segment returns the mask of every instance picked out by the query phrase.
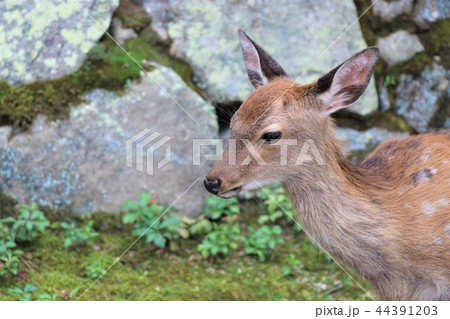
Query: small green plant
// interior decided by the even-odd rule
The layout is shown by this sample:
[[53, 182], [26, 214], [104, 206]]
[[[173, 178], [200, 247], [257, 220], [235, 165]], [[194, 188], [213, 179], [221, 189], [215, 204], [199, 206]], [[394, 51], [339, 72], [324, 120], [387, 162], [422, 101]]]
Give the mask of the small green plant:
[[98, 260], [95, 260], [94, 262], [87, 266], [86, 267], [86, 274], [89, 278], [94, 279], [96, 279], [100, 277], [105, 271], [101, 264]]
[[205, 259], [211, 256], [215, 257], [219, 255], [224, 256], [229, 254], [230, 250], [234, 250], [238, 248], [239, 243], [242, 239], [241, 232], [239, 225], [237, 224], [229, 225], [231, 224], [213, 224], [214, 230], [211, 232], [203, 239], [202, 243], [197, 246], [197, 249]]
[[284, 266], [281, 267], [282, 272], [285, 277], [291, 276], [294, 274], [294, 270], [299, 267], [301, 263], [299, 259], [293, 254], [289, 254], [284, 260]]
[[10, 217], [3, 219], [3, 222], [12, 224], [12, 236], [15, 241], [25, 242], [30, 241], [38, 236], [47, 228], [50, 224], [48, 220], [44, 215], [37, 207], [36, 203], [33, 203], [29, 206], [25, 205], [21, 205], [20, 210], [19, 208], [20, 213], [17, 219]]
[[81, 227], [77, 227], [76, 222], [67, 223], [69, 222], [61, 222], [60, 226], [64, 231], [64, 238], [65, 236], [64, 245], [65, 247], [91, 245], [92, 243], [99, 235], [93, 228], [94, 221], [89, 221], [85, 226]]
[[151, 195], [147, 193], [141, 193], [138, 203], [130, 201], [123, 204], [123, 208], [125, 212], [122, 220], [124, 224], [132, 224], [133, 228], [132, 235], [138, 237], [142, 236], [146, 243], [152, 243], [160, 248], [165, 248], [167, 241], [174, 241], [180, 238], [189, 238], [189, 233], [183, 225], [180, 218], [175, 217], [164, 214], [168, 209], [154, 203]]
[[203, 217], [193, 220], [191, 220], [184, 218], [183, 221], [188, 226], [189, 234], [195, 236], [202, 236], [207, 234], [213, 230], [213, 223], [209, 220]]
[[216, 196], [209, 196], [206, 200], [206, 206], [204, 212], [206, 216], [214, 220], [221, 218], [223, 215], [228, 216], [232, 216], [236, 215], [240, 213], [240, 209], [237, 198], [223, 199]]
[[284, 217], [288, 224], [293, 224], [296, 231], [301, 232], [301, 226], [292, 219], [295, 218], [295, 213], [289, 198], [286, 194], [284, 188], [279, 184], [275, 184], [264, 188], [258, 193], [258, 197], [264, 200], [265, 205], [267, 210], [267, 214], [261, 215], [258, 219], [258, 223], [263, 224], [269, 223], [273, 223]]
[[54, 301], [58, 299], [61, 295], [61, 294], [57, 292], [49, 293], [42, 293], [38, 295], [35, 298], [35, 294], [38, 290], [38, 286], [33, 284], [29, 284], [27, 283], [24, 287], [23, 289], [18, 287], [15, 287], [8, 290], [8, 293], [11, 294], [17, 295], [17, 299], [20, 301], [34, 301], [32, 300], [41, 301]]
[[10, 239], [5, 239], [0, 239], [0, 277], [5, 275], [10, 274], [16, 275], [18, 273], [19, 261], [19, 257], [23, 252], [16, 248], [16, 243]]
[[281, 233], [281, 227], [277, 225], [270, 228], [268, 225], [264, 225], [256, 230], [251, 227], [248, 228], [249, 236], [244, 238], [244, 250], [246, 254], [252, 255], [256, 255], [260, 261], [265, 261], [270, 252], [275, 248], [277, 244], [281, 244], [284, 243], [284, 239], [280, 237]]
[[38, 289], [37, 285], [31, 284], [26, 284], [23, 289], [19, 288], [20, 287], [15, 287], [8, 290], [8, 293], [18, 295], [18, 300], [21, 301], [31, 301], [33, 297], [33, 293], [37, 291]]
[[16, 275], [18, 273], [19, 261], [19, 257], [22, 253], [22, 251], [16, 248], [16, 244], [13, 238], [13, 234], [11, 229], [6, 225], [5, 220], [0, 220], [0, 276], [4, 276], [10, 274]]
[[387, 87], [391, 86], [395, 86], [396, 84], [396, 82], [395, 77], [394, 77], [390, 75], [386, 75], [384, 82], [385, 86]]
[[54, 293], [43, 293], [39, 294], [35, 300], [38, 301], [56, 301], [60, 297], [60, 293], [56, 292], [52, 292]]

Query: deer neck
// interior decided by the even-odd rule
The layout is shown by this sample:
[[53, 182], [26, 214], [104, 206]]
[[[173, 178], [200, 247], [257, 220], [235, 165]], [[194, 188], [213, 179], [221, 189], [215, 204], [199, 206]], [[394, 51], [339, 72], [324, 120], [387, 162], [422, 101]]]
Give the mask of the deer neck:
[[334, 153], [329, 151], [324, 159], [325, 164], [311, 174], [301, 173], [285, 182], [285, 188], [292, 202], [303, 228], [314, 241], [333, 256], [349, 265], [366, 278], [374, 276], [386, 266], [386, 259], [383, 254], [382, 231], [385, 224], [381, 208], [371, 200], [370, 191], [370, 181], [359, 171], [357, 167], [349, 162], [341, 150], [339, 144], [332, 139], [332, 146], [328, 145], [327, 149], [334, 149]]

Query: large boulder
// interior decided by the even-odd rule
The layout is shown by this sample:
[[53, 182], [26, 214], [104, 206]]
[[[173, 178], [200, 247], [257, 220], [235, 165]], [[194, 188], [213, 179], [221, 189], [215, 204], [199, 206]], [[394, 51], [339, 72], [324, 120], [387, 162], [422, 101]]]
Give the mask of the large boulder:
[[[194, 138], [217, 138], [217, 121], [212, 107], [188, 87], [171, 69], [159, 67], [139, 82], [133, 83], [122, 96], [103, 90], [95, 90], [85, 96], [86, 103], [72, 108], [69, 120], [50, 122], [41, 116], [34, 123], [29, 132], [18, 135], [8, 140], [11, 127], [0, 127], [0, 190], [21, 202], [33, 202], [54, 208], [70, 207], [76, 213], [87, 213], [97, 211], [119, 211], [123, 202], [137, 199], [141, 191], [153, 192], [156, 200], [168, 206], [172, 204], [179, 214], [193, 217], [201, 213], [206, 193], [203, 187], [203, 177], [209, 168], [207, 164], [193, 165], [192, 151]], [[145, 164], [150, 156], [138, 156], [140, 146], [144, 153], [153, 146], [154, 166], [150, 167]], [[134, 138], [134, 146], [127, 152], [127, 141], [141, 133], [141, 138]], [[161, 134], [155, 141], [151, 141], [151, 135], [157, 132]], [[142, 172], [137, 170], [139, 157], [143, 163]], [[127, 153], [132, 160], [127, 163]], [[164, 166], [164, 160], [170, 161]]]
[[[254, 0], [250, 1], [238, 0], [231, 2], [216, 0], [138, 0], [152, 18], [152, 27], [164, 38], [173, 39], [172, 53], [188, 62], [193, 68], [196, 83], [203, 89], [210, 100], [216, 103], [243, 101], [252, 89], [244, 70], [244, 65], [237, 35], [238, 28], [244, 28], [249, 35], [279, 61], [290, 75], [301, 83], [307, 83], [316, 79], [344, 61], [358, 51], [367, 47], [358, 23], [355, 5], [351, 0], [338, 1], [328, 0], [318, 1], [300, 0], [288, 0], [274, 1]], [[372, 81], [365, 95], [358, 103], [351, 107], [353, 111], [363, 115], [371, 114], [377, 107], [376, 87]], [[340, 39], [328, 50], [329, 46], [338, 38]]]
[[[429, 131], [429, 124], [439, 109], [443, 101], [449, 101], [450, 97], [450, 70], [447, 70], [442, 66], [434, 62], [433, 65], [424, 69], [420, 76], [415, 78], [411, 75], [407, 74], [402, 74], [400, 78], [400, 82], [396, 90], [397, 97], [395, 107], [398, 114], [403, 116], [416, 131], [421, 132]], [[449, 106], [444, 102], [443, 108], [447, 108], [447, 112]], [[449, 121], [449, 118], [441, 120], [441, 122]]]
[[119, 0], [80, 0], [76, 1], [58, 0], [2, 0], [0, 4], [0, 78], [14, 84], [26, 83], [41, 80], [54, 79], [71, 73], [79, 68], [85, 56], [109, 27], [113, 12], [118, 5]]

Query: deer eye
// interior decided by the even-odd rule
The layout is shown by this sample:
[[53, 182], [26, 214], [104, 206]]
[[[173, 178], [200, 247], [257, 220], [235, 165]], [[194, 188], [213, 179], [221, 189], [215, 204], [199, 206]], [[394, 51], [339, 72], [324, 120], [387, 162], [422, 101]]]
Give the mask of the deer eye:
[[281, 137], [281, 132], [268, 132], [264, 134], [261, 139], [263, 139], [265, 143], [270, 144], [274, 143], [280, 139]]

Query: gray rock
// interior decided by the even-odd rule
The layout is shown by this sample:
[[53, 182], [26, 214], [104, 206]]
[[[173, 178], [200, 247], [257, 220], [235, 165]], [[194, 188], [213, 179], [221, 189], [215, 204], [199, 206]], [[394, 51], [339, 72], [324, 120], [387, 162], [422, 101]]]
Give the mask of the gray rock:
[[[88, 103], [72, 107], [70, 119], [50, 123], [42, 116], [35, 121], [30, 132], [18, 135], [7, 141], [11, 127], [0, 127], [0, 179], [3, 191], [21, 202], [29, 203], [33, 201], [54, 208], [71, 207], [77, 214], [99, 211], [119, 211], [123, 202], [137, 199], [142, 191], [154, 192], [156, 200], [167, 206], [173, 204], [179, 214], [192, 217], [201, 213], [204, 200], [207, 193], [203, 187], [203, 177], [209, 168], [208, 164], [193, 166], [192, 161], [192, 138], [217, 138], [217, 121], [212, 107], [191, 90], [171, 69], [159, 67], [149, 75], [170, 93], [171, 98], [150, 78], [146, 76], [139, 82], [133, 83], [122, 96], [103, 90], [95, 90], [85, 96]], [[135, 157], [130, 168], [126, 166], [126, 142], [145, 128], [164, 135], [152, 143], [139, 140], [140, 145], [154, 146], [166, 135], [172, 139], [154, 151], [154, 175], [145, 174], [151, 170], [143, 164], [143, 172], [136, 170], [136, 151], [129, 152]], [[166, 146], [170, 146], [170, 162], [158, 170], [157, 164], [166, 157]], [[189, 117], [174, 100], [178, 101], [196, 122]], [[180, 198], [183, 192], [198, 178], [197, 182]], [[147, 160], [143, 155], [143, 163]]]
[[411, 14], [412, 8], [413, 0], [400, 0], [387, 2], [387, 1], [380, 0], [376, 1], [377, 0], [372, 0], [373, 7], [372, 8], [374, 14], [380, 16], [384, 21], [389, 22], [398, 16], [404, 14]]
[[107, 29], [110, 23], [112, 14], [119, 2], [118, 0], [77, 0], [83, 9], [79, 7], [75, 1], [55, 0], [42, 1], [38, 0], [19, 1], [15, 0], [5, 0], [0, 2], [0, 79], [4, 79], [13, 84], [27, 83], [39, 80], [45, 80], [57, 78], [70, 73], [78, 69], [87, 53], [104, 33], [102, 28]]
[[417, 35], [408, 33], [407, 31], [400, 30], [384, 38], [378, 39], [377, 45], [380, 50], [380, 55], [388, 64], [390, 66], [406, 61], [413, 57], [416, 53], [423, 52], [424, 48], [419, 39]]
[[386, 111], [390, 109], [390, 104], [388, 90], [384, 82], [384, 80], [380, 80], [382, 81], [379, 81], [379, 102], [380, 108], [382, 111]]
[[450, 2], [447, 0], [419, 0], [415, 7], [414, 14], [414, 20], [419, 27], [423, 29], [428, 29], [430, 23], [438, 21], [438, 20], [450, 18]]
[[403, 116], [417, 132], [423, 132], [427, 131], [429, 122], [433, 117], [439, 108], [439, 100], [445, 97], [450, 99], [450, 87], [449, 85], [450, 71], [438, 64], [433, 63], [432, 67], [426, 68], [417, 79], [410, 75], [401, 74], [400, 81], [396, 91], [397, 97], [395, 106], [398, 114]]
[[[336, 1], [283, 0], [277, 1], [254, 0], [250, 1], [240, 0], [229, 2], [218, 0], [209, 1], [187, 0], [139, 0], [152, 18], [152, 26], [161, 36], [173, 39], [172, 53], [188, 62], [193, 68], [196, 83], [205, 90], [207, 97], [214, 102], [243, 101], [252, 89], [244, 69], [244, 65], [237, 35], [238, 28], [244, 28], [249, 35], [279, 61], [290, 75], [301, 83], [307, 83], [313, 81], [367, 46], [357, 22], [346, 32], [347, 28], [357, 20], [356, 8], [352, 0]], [[377, 100], [375, 86], [371, 83], [365, 95], [360, 102], [350, 108], [355, 112], [365, 116], [377, 109]], [[345, 32], [345, 34], [327, 51], [328, 47]]]
[[409, 135], [407, 133], [395, 132], [391, 132], [381, 128], [372, 128], [365, 131], [359, 131], [354, 129], [348, 128], [336, 128], [335, 131], [337, 138], [342, 141], [346, 150], [350, 152], [352, 161], [357, 162], [361, 161], [381, 143], [386, 140], [390, 138], [399, 137], [405, 137]]
[[119, 18], [114, 18], [112, 19], [111, 28], [111, 33], [113, 38], [120, 44], [124, 44], [126, 40], [134, 38], [138, 38], [136, 33], [133, 29], [129, 28], [125, 28]]

